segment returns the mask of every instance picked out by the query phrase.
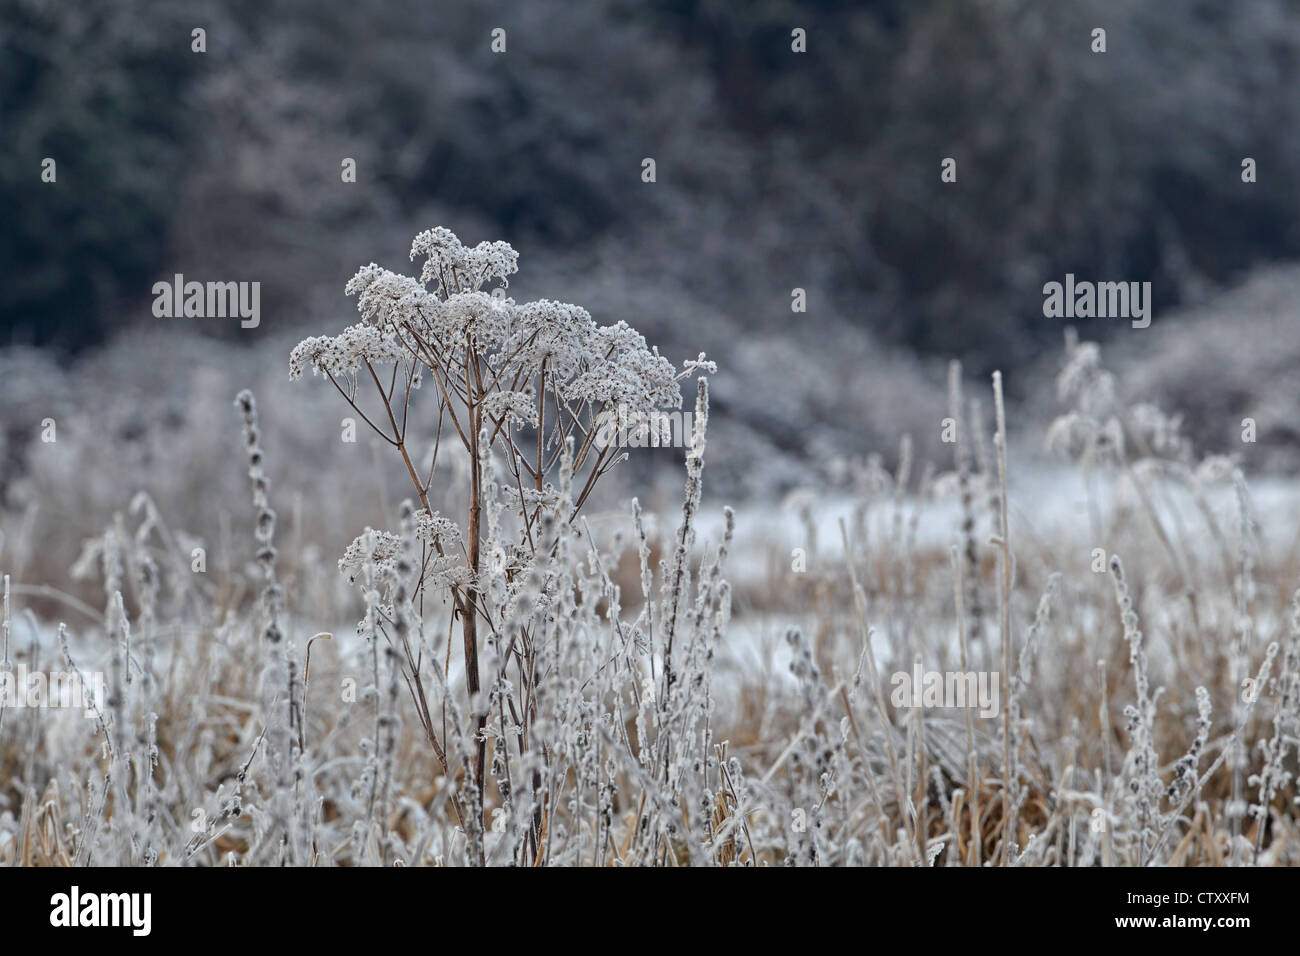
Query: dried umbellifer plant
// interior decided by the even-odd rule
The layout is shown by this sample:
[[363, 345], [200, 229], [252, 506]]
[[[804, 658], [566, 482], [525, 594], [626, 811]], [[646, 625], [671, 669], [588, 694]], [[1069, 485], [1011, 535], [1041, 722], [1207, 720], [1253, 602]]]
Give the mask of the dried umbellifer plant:
[[[359, 270], [346, 287], [357, 298], [362, 321], [333, 336], [307, 338], [291, 352], [290, 376], [298, 379], [308, 367], [328, 379], [351, 408], [399, 457], [423, 508], [412, 523], [420, 546], [413, 584], [399, 592], [409, 607], [421, 607], [424, 594], [439, 587], [451, 593], [451, 618], [459, 619], [464, 651], [466, 686], [475, 723], [474, 805], [481, 814], [485, 771], [485, 707], [478, 698], [483, 688], [479, 665], [480, 631], [501, 632], [503, 607], [485, 599], [486, 580], [495, 574], [517, 583], [538, 558], [548, 515], [572, 521], [600, 479], [625, 456], [616, 442], [602, 441], [602, 425], [616, 417], [621, 425], [655, 420], [656, 411], [681, 407], [680, 380], [698, 369], [713, 371], [702, 355], [679, 371], [624, 322], [600, 327], [582, 307], [543, 299], [520, 304], [505, 295], [509, 276], [517, 271], [517, 252], [506, 242], [482, 242], [469, 249], [450, 231], [440, 227], [416, 235], [409, 256], [425, 258], [418, 278], [397, 274], [372, 263]], [[466, 456], [470, 477], [462, 524], [446, 518], [429, 506], [436, 468], [443, 447], [459, 448]], [[488, 460], [495, 455], [504, 466], [499, 490], [513, 519], [513, 540], [504, 539], [485, 555]], [[397, 534], [359, 536], [339, 565], [355, 573], [377, 548], [385, 550], [394, 569], [402, 550]], [[408, 655], [408, 679], [426, 732], [446, 770], [446, 754], [434, 732], [415, 659]], [[434, 435], [427, 468], [417, 467], [407, 435], [414, 416], [430, 424]], [[399, 626], [402, 612], [395, 609], [379, 623]], [[572, 492], [558, 494], [559, 468]]]

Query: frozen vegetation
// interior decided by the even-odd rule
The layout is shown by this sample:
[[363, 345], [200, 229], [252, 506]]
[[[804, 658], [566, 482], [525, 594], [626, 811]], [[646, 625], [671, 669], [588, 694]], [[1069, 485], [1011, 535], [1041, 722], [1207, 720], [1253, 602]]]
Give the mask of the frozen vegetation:
[[[864, 407], [863, 421], [916, 423], [917, 432], [765, 462], [766, 448], [741, 465], [778, 475], [732, 510], [707, 493], [713, 454], [750, 434], [727, 411], [764, 403], [752, 389], [710, 409], [710, 381], [727, 386], [727, 356], [673, 363], [624, 323], [602, 326], [578, 305], [508, 297], [518, 256], [505, 242], [467, 247], [445, 229], [415, 237], [415, 276], [369, 264], [347, 284], [361, 315], [356, 325], [234, 362], [222, 347], [170, 340], [166, 368], [150, 367], [150, 339], [81, 367], [88, 380], [123, 383], [92, 410], [81, 387], [35, 353], [5, 356], [7, 474], [1, 531], [3, 674], [102, 675], [104, 694], [88, 710], [0, 704], [0, 861], [12, 865], [964, 865], [968, 866], [1289, 865], [1300, 861], [1295, 775], [1300, 732], [1300, 579], [1293, 483], [1248, 480], [1243, 455], [1201, 454], [1178, 418], [1108, 373], [1097, 345], [1068, 336], [1054, 383], [1026, 406], [1054, 410], [1038, 430], [1007, 423], [1000, 383], [968, 382], [953, 362], [946, 391], [903, 369], [881, 370], [903, 415]], [[672, 448], [622, 448], [597, 441], [601, 416], [618, 407], [632, 424], [684, 405], [694, 427]], [[991, 707], [896, 693], [904, 677], [969, 673]], [[22, 423], [47, 419], [58, 429], [50, 442]], [[843, 383], [866, 400], [873, 385]]]

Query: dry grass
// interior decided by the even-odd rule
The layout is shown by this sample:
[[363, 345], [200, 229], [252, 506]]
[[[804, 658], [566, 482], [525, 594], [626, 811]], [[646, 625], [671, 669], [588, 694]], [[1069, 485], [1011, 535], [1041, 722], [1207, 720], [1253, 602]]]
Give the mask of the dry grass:
[[[294, 522], [279, 533], [283, 647], [266, 638], [265, 576], [251, 536], [231, 535], [231, 558], [216, 574], [192, 574], [189, 553], [146, 499], [119, 517], [102, 535], [93, 570], [99, 593], [59, 580], [12, 579], [4, 635], [8, 664], [49, 671], [67, 664], [52, 634], [64, 620], [78, 668], [118, 675], [102, 722], [73, 712], [8, 707], [0, 722], [0, 862], [10, 865], [442, 865], [521, 862], [531, 865], [1293, 865], [1300, 857], [1294, 772], [1300, 716], [1300, 612], [1291, 607], [1298, 565], [1291, 541], [1259, 532], [1284, 515], [1253, 517], [1249, 492], [1231, 490], [1232, 463], [1199, 462], [1168, 436], [1154, 448], [1149, 420], [1120, 401], [1065, 394], [1098, 425], [1067, 449], [1092, 476], [1090, 517], [1072, 522], [1042, 518], [1008, 468], [1005, 510], [993, 454], [972, 436], [947, 475], [861, 464], [839, 548], [805, 522], [769, 522], [764, 537], [745, 539], [745, 515], [730, 557], [692, 523], [689, 488], [685, 535], [639, 534], [632, 518], [597, 539], [579, 521], [557, 522], [537, 607], [503, 613], [545, 663], [544, 676], [514, 683], [476, 718], [447, 620], [429, 612], [409, 632], [410, 653], [392, 653], [394, 611], [380, 600], [351, 598], [330, 557], [294, 549]], [[968, 709], [898, 707], [889, 700], [891, 676], [919, 658], [926, 669], [996, 672], [1002, 692], [998, 716], [980, 719]], [[526, 749], [511, 739], [509, 706], [535, 700]], [[957, 516], [937, 539], [916, 529], [956, 501]], [[1113, 570], [1093, 568], [1095, 547], [1123, 560], [1119, 598]], [[484, 674], [504, 673], [502, 648], [484, 642]], [[1112, 416], [1126, 439], [1123, 451], [1097, 442]], [[762, 650], [759, 632], [789, 623], [788, 640]], [[672, 680], [664, 672], [668, 621], [678, 633]], [[312, 643], [309, 671], [300, 670], [308, 640], [323, 625], [334, 637]], [[791, 570], [790, 551], [808, 549], [807, 570]], [[1197, 687], [1210, 707], [1202, 744]], [[1241, 691], [1268, 666], [1256, 699]], [[1084, 379], [1105, 374], [1085, 356]]]

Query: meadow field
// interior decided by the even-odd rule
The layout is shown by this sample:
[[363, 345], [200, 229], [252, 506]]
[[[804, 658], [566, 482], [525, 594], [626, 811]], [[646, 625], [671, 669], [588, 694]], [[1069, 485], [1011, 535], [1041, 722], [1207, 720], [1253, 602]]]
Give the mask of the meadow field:
[[[1107, 367], [1103, 350], [1071, 329], [1038, 392], [1008, 408], [1000, 375], [974, 380], [954, 361], [943, 384], [898, 399], [927, 433], [898, 432], [888, 446], [847, 445], [798, 461], [781, 494], [727, 498], [710, 491], [711, 450], [738, 441], [728, 405], [710, 409], [710, 382], [726, 373], [726, 355], [671, 362], [627, 324], [600, 325], [579, 306], [506, 297], [517, 256], [505, 242], [468, 246], [438, 228], [415, 237], [416, 276], [365, 266], [348, 285], [361, 319], [340, 332], [243, 350], [182, 335], [133, 339], [80, 367], [98, 393], [36, 354], [6, 356], [8, 476], [0, 534], [3, 612], [0, 719], [0, 862], [10, 865], [1282, 866], [1300, 861], [1295, 771], [1300, 737], [1300, 496], [1284, 472], [1250, 475], [1241, 454], [1199, 450], [1177, 414], [1131, 392]], [[690, 412], [689, 426], [651, 442], [634, 428], [665, 409]], [[611, 444], [597, 434], [616, 407], [634, 427]]]

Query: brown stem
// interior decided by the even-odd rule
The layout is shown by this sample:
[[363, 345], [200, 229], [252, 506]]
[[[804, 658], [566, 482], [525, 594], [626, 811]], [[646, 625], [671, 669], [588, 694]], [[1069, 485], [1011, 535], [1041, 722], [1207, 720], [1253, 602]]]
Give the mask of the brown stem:
[[[479, 422], [477, 397], [474, 392], [468, 365], [472, 359], [472, 344], [467, 340], [465, 356], [466, 365], [465, 378], [471, 400], [468, 407], [471, 471], [471, 488], [468, 529], [470, 579], [467, 586], [469, 611], [462, 619], [467, 688], [473, 709], [473, 699], [481, 691], [477, 642], [477, 618], [476, 614], [480, 565], [481, 469], [479, 458]], [[486, 720], [486, 713], [477, 716], [475, 729], [476, 751], [474, 772], [477, 789], [477, 811], [481, 819], [484, 795], [486, 743], [482, 735]]]

